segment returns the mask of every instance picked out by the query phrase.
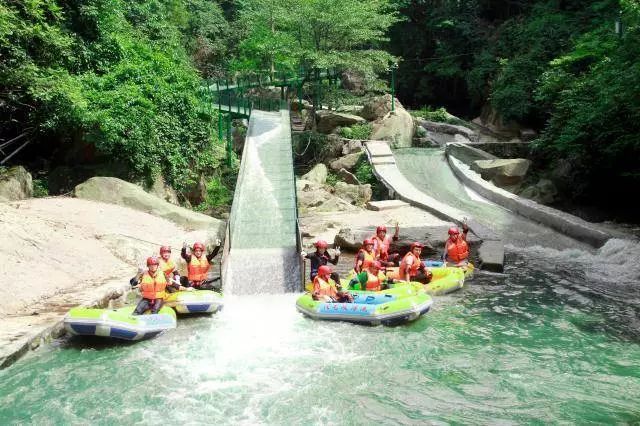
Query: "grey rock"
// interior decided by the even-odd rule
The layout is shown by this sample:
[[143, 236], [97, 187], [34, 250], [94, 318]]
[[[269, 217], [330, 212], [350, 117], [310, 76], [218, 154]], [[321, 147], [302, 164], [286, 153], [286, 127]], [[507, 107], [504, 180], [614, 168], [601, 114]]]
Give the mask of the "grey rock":
[[391, 145], [397, 148], [404, 147], [411, 147], [414, 131], [413, 118], [404, 108], [397, 106], [395, 111], [388, 114], [374, 122], [372, 126], [371, 140], [382, 140], [389, 141]]
[[307, 173], [301, 177], [301, 179], [313, 182], [320, 184], [324, 184], [326, 182], [327, 174], [328, 173], [327, 168], [324, 164], [320, 163], [315, 166]]
[[[371, 99], [363, 105], [363, 108], [359, 115], [370, 121], [374, 121], [382, 118], [386, 116], [391, 110], [391, 98], [392, 100], [390, 93], [385, 95], [376, 97]], [[395, 108], [402, 108], [402, 106], [396, 98], [395, 103]]]
[[346, 155], [335, 160], [330, 163], [330, 168], [335, 171], [339, 171], [341, 169], [352, 170], [358, 162], [363, 155], [363, 152], [357, 152], [350, 154]]
[[212, 229], [222, 238], [224, 234], [225, 223], [215, 218], [174, 205], [146, 192], [139, 186], [116, 178], [106, 177], [94, 177], [75, 187], [74, 195], [78, 198], [104, 202], [128, 207], [138, 210], [169, 220], [189, 230]]
[[356, 176], [347, 170], [343, 168], [338, 171], [338, 176], [347, 183], [355, 185], [361, 185], [361, 183]]
[[31, 175], [23, 166], [14, 166], [0, 173], [0, 201], [15, 201], [33, 197], [33, 184]]
[[327, 191], [324, 186], [315, 182], [298, 179], [296, 182], [298, 209], [300, 214], [339, 211], [349, 211], [351, 212], [360, 210], [359, 208], [336, 196]]
[[336, 111], [342, 113], [346, 113], [360, 116], [361, 112], [362, 112], [363, 106], [361, 105], [343, 105], [336, 108]]
[[347, 139], [342, 139], [342, 154], [345, 155], [357, 152], [362, 152], [364, 148], [363, 147], [363, 141], [359, 140]]
[[176, 205], [180, 205], [178, 198], [177, 192], [173, 188], [166, 184], [162, 175], [157, 175], [154, 180], [152, 187], [151, 187], [148, 192], [172, 204]]
[[447, 134], [452, 135], [459, 134], [464, 136], [470, 140], [477, 140], [477, 134], [472, 130], [464, 126], [455, 125], [446, 123], [436, 122], [425, 120], [420, 118], [418, 121], [419, 125], [429, 131], [439, 133]]
[[318, 132], [327, 134], [330, 133], [339, 127], [347, 127], [356, 124], [363, 123], [367, 120], [361, 117], [356, 115], [327, 110], [316, 111], [317, 127]]
[[509, 186], [516, 185], [522, 182], [529, 168], [531, 161], [526, 159], [494, 159], [490, 160], [475, 160], [471, 166], [471, 170], [480, 174], [483, 179], [492, 181], [498, 186]]
[[364, 75], [356, 71], [351, 70], [347, 70], [342, 73], [341, 80], [341, 84], [343, 89], [350, 91], [356, 94], [363, 94], [365, 89], [365, 80]]
[[[393, 243], [391, 247], [391, 252], [398, 252], [402, 255], [406, 254], [409, 250], [412, 243], [416, 241], [426, 245], [422, 252], [423, 256], [431, 256], [435, 255], [439, 256], [444, 248], [445, 241], [448, 237], [447, 231], [449, 226], [432, 226], [428, 227], [401, 227], [398, 241]], [[348, 251], [355, 251], [359, 250], [364, 239], [369, 238], [375, 234], [375, 226], [355, 228], [341, 228], [334, 239], [334, 244]], [[480, 240], [471, 233], [469, 233], [468, 240], [471, 247], [476, 247], [480, 244]]]
[[363, 205], [371, 199], [372, 195], [372, 189], [370, 184], [360, 185], [354, 185], [343, 182], [337, 182], [334, 191], [335, 195], [352, 204], [357, 205]]

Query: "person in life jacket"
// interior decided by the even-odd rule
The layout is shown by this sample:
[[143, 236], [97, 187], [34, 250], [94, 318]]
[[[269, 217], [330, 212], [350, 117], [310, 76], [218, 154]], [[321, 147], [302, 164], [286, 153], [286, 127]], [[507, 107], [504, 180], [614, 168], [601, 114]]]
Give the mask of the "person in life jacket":
[[400, 278], [408, 282], [410, 281], [419, 282], [426, 284], [431, 281], [432, 275], [420, 258], [423, 246], [420, 242], [413, 242], [409, 252], [404, 257], [400, 263], [399, 272]]
[[180, 274], [177, 269], [175, 262], [171, 258], [171, 248], [168, 246], [161, 246], [160, 249], [159, 268], [165, 275], [168, 285], [166, 290], [170, 293], [180, 290], [193, 290], [189, 287], [183, 287], [180, 282]]
[[397, 262], [399, 259], [399, 254], [397, 253], [390, 254], [389, 252], [392, 242], [398, 241], [399, 229], [398, 223], [396, 221], [395, 231], [392, 237], [387, 235], [387, 227], [383, 225], [376, 227], [376, 234], [370, 238], [374, 243], [373, 249], [376, 260], [380, 261], [383, 266], [397, 266]]
[[208, 280], [208, 274], [211, 267], [210, 263], [220, 250], [221, 243], [220, 239], [217, 239], [215, 248], [209, 254], [205, 255], [205, 245], [200, 242], [193, 243], [193, 253], [187, 253], [187, 242], [183, 243], [181, 257], [186, 261], [188, 274], [187, 279], [181, 281], [184, 286], [202, 290], [215, 290], [213, 283], [216, 279]]
[[468, 265], [469, 251], [469, 247], [467, 241], [467, 236], [469, 229], [466, 223], [463, 223], [463, 231], [461, 235], [457, 227], [451, 227], [448, 231], [449, 237], [445, 244], [444, 250], [442, 258], [445, 263], [445, 266], [456, 266], [460, 267]]
[[367, 273], [367, 280], [365, 284], [365, 290], [370, 291], [379, 291], [386, 287], [386, 285], [389, 281], [385, 275], [382, 271], [382, 265], [379, 261], [375, 261], [368, 266]]
[[149, 310], [154, 314], [158, 313], [162, 306], [165, 296], [165, 292], [167, 285], [166, 275], [159, 269], [159, 260], [155, 257], [149, 257], [146, 262], [148, 270], [143, 273], [139, 280], [136, 284], [139, 288], [142, 298], [138, 303], [132, 315], [140, 315]]
[[[335, 256], [332, 258], [327, 251], [328, 243], [323, 240], [319, 240], [313, 245], [316, 247], [316, 251], [312, 253], [300, 252], [303, 259], [310, 259], [310, 280], [313, 281], [318, 272], [318, 268], [329, 263], [336, 265], [338, 262], [340, 254], [341, 254], [340, 247], [336, 247], [334, 250]], [[331, 278], [339, 284], [339, 278], [338, 274], [334, 272]]]
[[355, 257], [354, 264], [354, 270], [356, 274], [362, 272], [368, 268], [370, 264], [375, 261], [375, 254], [373, 250], [374, 245], [374, 241], [370, 239], [364, 239], [362, 246]]
[[393, 284], [394, 280], [387, 277], [383, 270], [383, 265], [378, 261], [374, 261], [363, 271], [350, 280], [349, 285], [350, 289], [356, 290], [379, 291], [388, 288], [390, 284]]
[[320, 301], [334, 303], [334, 302], [345, 303], [353, 303], [353, 296], [347, 292], [342, 292], [340, 286], [331, 277], [332, 270], [330, 266], [326, 265], [323, 265], [318, 268], [318, 272], [313, 281], [313, 286], [312, 299]]

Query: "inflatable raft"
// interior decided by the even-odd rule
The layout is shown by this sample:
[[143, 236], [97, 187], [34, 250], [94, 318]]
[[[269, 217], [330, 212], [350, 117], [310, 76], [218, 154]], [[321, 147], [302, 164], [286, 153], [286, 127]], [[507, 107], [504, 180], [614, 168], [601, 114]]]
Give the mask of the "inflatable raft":
[[165, 300], [165, 306], [173, 308], [178, 313], [183, 314], [206, 313], [215, 313], [222, 309], [223, 305], [223, 299], [221, 294], [217, 292], [209, 290], [195, 290], [191, 291], [179, 291], [168, 294]]
[[158, 314], [132, 315], [136, 306], [129, 306], [118, 309], [98, 309], [79, 307], [71, 309], [64, 318], [64, 328], [73, 335], [96, 336], [127, 340], [139, 340], [154, 337], [167, 330], [176, 327], [176, 313], [170, 308], [163, 305]]
[[431, 282], [424, 286], [426, 293], [433, 295], [441, 295], [455, 291], [463, 287], [465, 279], [465, 273], [461, 268], [453, 267], [436, 267], [432, 268], [429, 268], [433, 276]]
[[354, 303], [330, 303], [313, 300], [311, 294], [306, 293], [297, 299], [296, 306], [298, 311], [314, 319], [327, 320], [338, 320], [373, 325], [397, 325], [415, 320], [430, 310], [433, 302], [431, 297], [422, 290], [417, 291], [413, 283], [409, 285], [401, 286], [379, 292], [355, 291], [350, 292], [354, 297]]

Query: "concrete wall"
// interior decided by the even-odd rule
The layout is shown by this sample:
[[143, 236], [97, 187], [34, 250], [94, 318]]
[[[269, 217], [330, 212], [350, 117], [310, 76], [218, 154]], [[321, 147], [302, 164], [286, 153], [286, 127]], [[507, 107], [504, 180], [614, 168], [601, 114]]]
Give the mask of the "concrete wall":
[[477, 174], [464, 165], [464, 161], [455, 156], [455, 152], [461, 152], [459, 147], [447, 148], [447, 156], [449, 163], [457, 177], [468, 187], [489, 200], [525, 217], [550, 227], [564, 234], [597, 247], [601, 246], [611, 237], [609, 233], [595, 224], [587, 222], [577, 217], [553, 208], [542, 205], [504, 190], [483, 179]]

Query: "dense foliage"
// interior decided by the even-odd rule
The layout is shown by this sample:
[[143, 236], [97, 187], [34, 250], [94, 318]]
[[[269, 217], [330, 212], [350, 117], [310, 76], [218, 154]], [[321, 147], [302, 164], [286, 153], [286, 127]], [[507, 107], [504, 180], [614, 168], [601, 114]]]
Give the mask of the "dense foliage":
[[[593, 196], [603, 191], [612, 194], [639, 193], [640, 173], [636, 161], [640, 153], [640, 105], [637, 101], [640, 97], [640, 12], [637, 0], [540, 0], [532, 1], [510, 0], [469, 0], [465, 1], [397, 0], [401, 13], [407, 17], [392, 29], [390, 50], [402, 58], [399, 71], [399, 94], [404, 103], [416, 107], [424, 105], [442, 105], [453, 111], [471, 118], [483, 112], [494, 111], [506, 122], [511, 120], [541, 130], [536, 152], [552, 167], [563, 161], [571, 165], [571, 174], [567, 177], [574, 189], [570, 195], [578, 198], [603, 201], [612, 204], [617, 201]], [[623, 23], [623, 34], [616, 34], [614, 23], [618, 17]]]
[[237, 2], [241, 5], [239, 19], [244, 26], [245, 36], [241, 44], [239, 57], [236, 62], [236, 69], [275, 69], [276, 66], [296, 73], [302, 66], [305, 70], [334, 68], [358, 71], [370, 80], [375, 80], [378, 74], [385, 71], [396, 59], [380, 47], [386, 40], [387, 29], [398, 20], [396, 12], [392, 9], [389, 0], [244, 0]]
[[[640, 187], [640, 172], [635, 162], [640, 152], [640, 7], [637, 0], [110, 0], [13, 0], [0, 3], [0, 143], [19, 137], [30, 144], [15, 160], [42, 157], [54, 164], [113, 163], [124, 165], [130, 179], [149, 179], [161, 173], [172, 186], [185, 190], [206, 171], [208, 200], [217, 203], [229, 202], [231, 178], [223, 168], [224, 148], [216, 139], [217, 113], [203, 102], [200, 89], [206, 78], [223, 76], [227, 71], [308, 70], [341, 69], [363, 76], [368, 88], [383, 88], [390, 66], [399, 60], [396, 84], [400, 100], [424, 117], [453, 121], [443, 108], [471, 119], [483, 112], [539, 130], [535, 153], [552, 168], [562, 163], [570, 165], [571, 196], [595, 199], [600, 192], [618, 195]], [[325, 81], [322, 86], [306, 81], [307, 92], [322, 91], [324, 102], [333, 105], [359, 102], [335, 87], [335, 81]], [[304, 157], [322, 156], [322, 146], [305, 142]], [[614, 20], [621, 19], [624, 31], [619, 35], [614, 32]], [[343, 131], [365, 135], [368, 129], [356, 127]]]
[[31, 154], [65, 161], [56, 154], [71, 158], [74, 163], [106, 160], [124, 163], [130, 172], [130, 178], [151, 178], [161, 172], [172, 185], [180, 189], [190, 184], [201, 171], [219, 166], [223, 154], [222, 148], [214, 143], [211, 131], [215, 116], [204, 104], [199, 95], [201, 81], [196, 65], [204, 74], [213, 72], [227, 48], [222, 38], [227, 24], [220, 8], [214, 3], [204, 0], [169, 1], [79, 0], [16, 0], [0, 3], [0, 114], [4, 118], [0, 126], [0, 138], [7, 140], [24, 133], [33, 141]]

